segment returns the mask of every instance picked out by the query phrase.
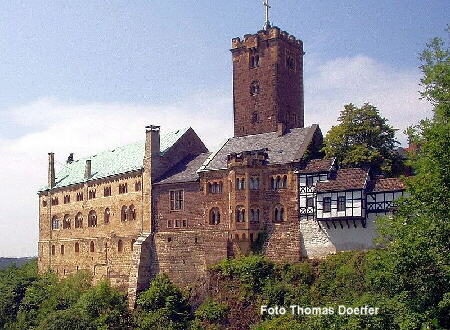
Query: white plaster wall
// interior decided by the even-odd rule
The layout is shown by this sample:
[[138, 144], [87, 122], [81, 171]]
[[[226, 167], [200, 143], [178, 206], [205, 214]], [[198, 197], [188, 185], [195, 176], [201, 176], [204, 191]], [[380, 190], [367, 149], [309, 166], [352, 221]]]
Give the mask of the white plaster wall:
[[321, 225], [320, 229], [318, 222], [312, 219], [301, 218], [300, 223], [300, 229], [302, 237], [302, 256], [309, 258], [323, 258], [329, 254], [341, 251], [358, 250], [365, 250], [373, 248], [375, 246], [373, 241], [376, 236], [375, 229], [375, 225], [374, 221], [378, 214], [368, 214], [366, 229], [362, 227], [361, 221], [356, 221], [357, 228], [354, 228], [353, 221], [349, 221], [350, 228], [348, 228], [346, 222], [342, 221], [344, 228], [342, 228], [337, 221], [335, 229], [331, 222], [329, 230], [325, 224]]

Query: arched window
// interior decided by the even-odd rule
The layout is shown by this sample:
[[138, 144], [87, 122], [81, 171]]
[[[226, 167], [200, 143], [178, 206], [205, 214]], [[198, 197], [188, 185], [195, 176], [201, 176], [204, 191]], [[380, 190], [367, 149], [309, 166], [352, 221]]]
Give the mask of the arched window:
[[95, 211], [93, 210], [91, 210], [88, 215], [88, 227], [97, 227], [97, 216]]
[[80, 246], [78, 242], [76, 242], [75, 245], [75, 250], [74, 248], [75, 252], [75, 253], [79, 253], [80, 251]]
[[81, 213], [80, 212], [78, 213], [77, 214], [75, 218], [75, 228], [82, 228], [83, 226], [83, 218]]
[[276, 205], [274, 209], [274, 222], [283, 222], [284, 220], [284, 207], [281, 205]]
[[235, 240], [239, 240], [239, 235], [237, 234], [235, 234]]
[[256, 81], [255, 81], [251, 83], [250, 88], [250, 94], [253, 96], [255, 96], [259, 94], [260, 92], [260, 87], [258, 82]]
[[275, 177], [271, 177], [271, 187], [274, 191], [276, 188], [276, 182], [274, 178]]
[[250, 214], [251, 218], [250, 216], [251, 222], [257, 223], [258, 221], [259, 223], [260, 210], [258, 209], [251, 209]]
[[246, 235], [244, 232], [242, 235], [242, 240], [246, 240]]
[[65, 251], [65, 246], [63, 245], [61, 245], [60, 250], [61, 255], [64, 255]]
[[245, 222], [245, 210], [243, 206], [238, 206], [236, 209], [236, 222]]
[[129, 214], [128, 219], [131, 220], [136, 220], [136, 211], [134, 205], [130, 205], [132, 206], [129, 206], [128, 211]]
[[108, 208], [106, 208], [104, 212], [104, 223], [107, 224], [110, 222], [110, 209]]
[[90, 252], [95, 252], [95, 245], [93, 241], [91, 241], [90, 244]]
[[212, 225], [216, 225], [220, 224], [220, 210], [217, 208], [213, 208], [210, 210], [209, 219], [209, 224]]
[[71, 221], [68, 214], [67, 213], [64, 217], [63, 222], [63, 229], [70, 229], [71, 227]]
[[278, 189], [282, 188], [281, 185], [281, 177], [279, 176], [277, 176], [276, 181], [276, 189]]
[[121, 221], [127, 221], [128, 219], [128, 210], [127, 206], [123, 205], [125, 206], [122, 206], [121, 211]]
[[287, 176], [285, 176], [287, 175], [283, 176], [282, 183], [282, 188], [287, 188]]
[[53, 216], [52, 221], [52, 230], [58, 230], [59, 228], [59, 219], [55, 216]]
[[118, 252], [121, 253], [123, 252], [123, 242], [124, 241], [120, 240], [118, 242]]
[[131, 244], [131, 251], [134, 251], [134, 243], [137, 241], [134, 239], [132, 239]]
[[56, 251], [55, 245], [52, 245], [51, 250], [51, 254], [54, 255], [55, 255], [55, 249]]

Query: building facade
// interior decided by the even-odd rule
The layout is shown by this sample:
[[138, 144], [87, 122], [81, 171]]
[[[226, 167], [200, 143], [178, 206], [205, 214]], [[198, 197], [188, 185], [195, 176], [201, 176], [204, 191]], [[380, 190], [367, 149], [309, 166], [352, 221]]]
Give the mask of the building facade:
[[48, 185], [39, 191], [39, 271], [51, 269], [63, 277], [84, 268], [92, 272], [96, 281], [106, 277], [116, 286], [128, 291], [132, 308], [137, 291], [144, 289], [155, 274], [165, 272], [179, 285], [199, 289], [207, 284], [207, 268], [223, 259], [245, 254], [256, 249], [275, 261], [297, 261], [303, 258], [319, 258], [338, 251], [373, 248], [374, 222], [377, 215], [389, 213], [395, 200], [403, 194], [404, 188], [400, 180], [375, 177], [366, 169], [341, 169], [333, 159], [319, 159], [323, 136], [317, 124], [304, 128], [303, 83], [303, 43], [276, 27], [267, 26], [263, 31], [232, 40], [234, 120], [234, 137], [230, 138], [217, 150], [210, 152], [191, 127], [160, 135], [159, 126], [147, 126], [144, 141], [117, 148], [75, 161], [72, 154], [62, 169], [56, 174], [53, 153], [49, 154]]

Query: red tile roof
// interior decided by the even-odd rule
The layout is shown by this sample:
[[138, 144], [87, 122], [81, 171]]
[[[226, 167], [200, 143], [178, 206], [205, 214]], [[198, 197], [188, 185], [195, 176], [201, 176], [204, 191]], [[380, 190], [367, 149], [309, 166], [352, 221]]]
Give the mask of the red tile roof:
[[401, 179], [399, 178], [377, 178], [374, 183], [374, 185], [372, 189], [373, 192], [396, 191], [401, 190], [405, 190], [405, 186]]
[[298, 173], [315, 173], [326, 172], [330, 171], [331, 168], [335, 160], [334, 158], [332, 159], [315, 159], [308, 161], [304, 168], [300, 169]]
[[364, 189], [368, 178], [368, 171], [360, 168], [348, 168], [346, 169], [341, 169], [337, 170], [335, 176], [331, 178], [329, 182], [318, 182], [316, 186], [316, 192], [340, 191], [360, 189]]

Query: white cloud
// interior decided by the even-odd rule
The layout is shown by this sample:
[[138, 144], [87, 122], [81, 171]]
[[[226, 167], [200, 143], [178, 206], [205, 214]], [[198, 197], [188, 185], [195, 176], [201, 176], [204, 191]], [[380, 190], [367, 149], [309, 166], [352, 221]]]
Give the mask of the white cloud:
[[[0, 136], [0, 180], [4, 188], [0, 192], [2, 211], [0, 218], [0, 256], [16, 256], [35, 255], [38, 234], [37, 189], [46, 182], [47, 164], [47, 152], [55, 151], [57, 162], [63, 163], [70, 152], [74, 152], [77, 158], [126, 143], [144, 139], [144, 126], [150, 124], [162, 125], [162, 132], [191, 125], [211, 149], [225, 138], [232, 135], [232, 97], [227, 90], [225, 95], [194, 95], [190, 99], [163, 106], [105, 103], [74, 104], [51, 98], [44, 98], [28, 104], [8, 109], [1, 117], [7, 118], [9, 125], [3, 133], [15, 131], [15, 137]], [[364, 55], [350, 58], [340, 58], [326, 63], [314, 58], [312, 69], [305, 75], [305, 118], [307, 124], [319, 123], [324, 132], [335, 123], [337, 117], [344, 104], [351, 102], [358, 104], [369, 102], [378, 106], [382, 113], [394, 126], [402, 129], [429, 114], [429, 105], [418, 100], [418, 86], [419, 74], [416, 70], [400, 71], [387, 67]]]
[[203, 95], [195, 95], [188, 101], [166, 106], [147, 106], [127, 104], [69, 104], [53, 99], [41, 99], [31, 103], [7, 110], [7, 116], [13, 129], [24, 129], [29, 132], [12, 139], [0, 138], [0, 181], [5, 189], [0, 190], [0, 199], [2, 203], [2, 214], [0, 218], [0, 256], [16, 256], [35, 255], [37, 250], [38, 224], [38, 213], [37, 190], [47, 182], [47, 152], [54, 151], [57, 163], [62, 164], [70, 152], [74, 152], [76, 157], [85, 156], [123, 144], [145, 139], [145, 126], [151, 124], [161, 125], [162, 132], [189, 126], [193, 128], [211, 150], [224, 139], [232, 134], [232, 112], [231, 97], [222, 97]]
[[402, 132], [408, 126], [417, 122], [430, 114], [430, 104], [419, 99], [419, 86], [420, 74], [418, 70], [398, 70], [384, 65], [367, 56], [360, 55], [355, 57], [339, 58], [332, 61], [325, 62], [312, 58], [314, 65], [305, 78], [305, 119], [307, 124], [319, 123], [324, 133], [332, 126], [336, 124], [337, 117], [345, 104], [353, 103], [359, 106], [366, 102], [370, 103], [378, 107], [382, 116], [386, 117], [391, 125], [399, 129], [397, 136], [401, 143], [406, 144], [406, 137]]

